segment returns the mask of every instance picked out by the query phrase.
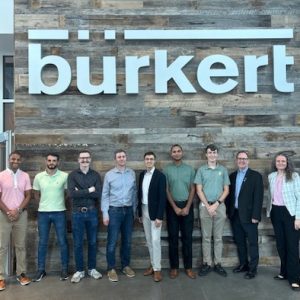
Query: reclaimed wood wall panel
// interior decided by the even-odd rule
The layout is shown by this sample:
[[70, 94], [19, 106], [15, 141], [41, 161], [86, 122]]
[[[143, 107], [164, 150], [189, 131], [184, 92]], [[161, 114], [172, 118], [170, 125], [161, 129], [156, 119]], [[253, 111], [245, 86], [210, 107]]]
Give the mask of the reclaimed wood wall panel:
[[[163, 168], [170, 160], [168, 152], [171, 144], [180, 143], [184, 148], [186, 161], [196, 168], [206, 161], [202, 151], [207, 143], [216, 143], [220, 148], [220, 160], [230, 171], [234, 170], [234, 155], [240, 149], [249, 149], [251, 156], [251, 166], [263, 174], [265, 186], [272, 156], [279, 150], [288, 150], [293, 155], [296, 167], [300, 171], [300, 75], [300, 2], [291, 0], [230, 0], [226, 1], [216, 0], [66, 0], [55, 1], [41, 0], [15, 0], [15, 136], [16, 146], [25, 156], [24, 168], [33, 177], [44, 168], [42, 156], [50, 150], [60, 152], [62, 159], [61, 168], [68, 172], [77, 167], [76, 157], [79, 149], [87, 148], [92, 151], [94, 168], [100, 172], [102, 177], [113, 165], [113, 150], [121, 147], [128, 151], [128, 164], [139, 173], [143, 168], [143, 153], [150, 149], [158, 154], [158, 167]], [[69, 29], [69, 41], [42, 41], [43, 55], [60, 55], [68, 61], [72, 70], [72, 81], [70, 86], [62, 95], [28, 95], [28, 29]], [[226, 40], [124, 41], [124, 29], [231, 29], [235, 28], [265, 29], [272, 28], [294, 28], [294, 38], [289, 40]], [[238, 84], [230, 93], [218, 95], [206, 93], [197, 81], [197, 69], [203, 58], [216, 54], [229, 56], [236, 62], [239, 71]], [[76, 80], [76, 56], [88, 56], [92, 59], [90, 79], [93, 84], [100, 84], [103, 79], [102, 56], [115, 56], [117, 64], [117, 94], [86, 96], [79, 93]], [[159, 49], [168, 50], [168, 65], [181, 55], [190, 55], [194, 58], [182, 69], [196, 90], [196, 94], [182, 94], [174, 81], [169, 81], [167, 94], [155, 94], [155, 77], [154, 52]], [[286, 45], [287, 56], [294, 56], [294, 65], [287, 68], [287, 81], [295, 83], [295, 93], [280, 93], [275, 89], [273, 79], [273, 45]], [[150, 56], [150, 66], [139, 70], [139, 95], [127, 95], [125, 88], [125, 56]], [[268, 56], [268, 65], [260, 68], [258, 72], [258, 93], [245, 93], [244, 55]], [[264, 216], [260, 228], [261, 264], [277, 264], [278, 260], [275, 248], [272, 226]], [[141, 227], [137, 225], [134, 236], [133, 266], [143, 267], [145, 263], [141, 257], [147, 254]], [[224, 229], [224, 265], [233, 265], [237, 261], [229, 224]], [[33, 247], [29, 253], [35, 253], [36, 235], [35, 229], [36, 205], [33, 201], [30, 207], [30, 237]], [[43, 71], [43, 82], [50, 85], [56, 83], [57, 73], [55, 66], [47, 66]], [[196, 227], [194, 235], [195, 255], [194, 262], [198, 264], [201, 241], [200, 230]], [[99, 260], [104, 266], [105, 233], [100, 229]], [[78, 41], [77, 34], [78, 29], [90, 29], [90, 41]], [[52, 245], [50, 264], [59, 269], [57, 246]], [[167, 267], [167, 233], [163, 230], [163, 264]], [[116, 30], [116, 41], [104, 41], [105, 29]], [[33, 263], [37, 257], [33, 254], [30, 259]], [[197, 216], [197, 204], [194, 210]]]

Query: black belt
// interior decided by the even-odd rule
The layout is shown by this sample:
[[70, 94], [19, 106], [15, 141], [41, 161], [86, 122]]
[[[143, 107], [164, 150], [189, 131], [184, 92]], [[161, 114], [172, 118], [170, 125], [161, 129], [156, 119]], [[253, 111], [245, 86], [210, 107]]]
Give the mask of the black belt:
[[184, 203], [188, 201], [189, 200], [185, 200], [181, 201], [173, 201], [176, 203]]
[[134, 206], [130, 205], [132, 206], [109, 206], [109, 208], [131, 208]]
[[76, 210], [80, 212], [84, 213], [90, 210], [92, 210], [96, 208], [95, 206], [90, 206], [88, 207], [76, 207]]
[[215, 202], [208, 202], [207, 201], [208, 205], [212, 205], [216, 203], [218, 201], [213, 201]]

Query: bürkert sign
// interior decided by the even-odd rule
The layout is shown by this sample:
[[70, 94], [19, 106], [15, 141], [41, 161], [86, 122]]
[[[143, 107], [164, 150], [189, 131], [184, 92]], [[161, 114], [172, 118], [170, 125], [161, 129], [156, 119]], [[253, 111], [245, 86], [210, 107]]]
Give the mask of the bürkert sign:
[[[29, 94], [39, 94], [58, 95], [67, 90], [71, 83], [72, 75], [72, 69], [66, 58], [56, 55], [42, 56], [42, 40], [69, 40], [69, 30], [52, 30], [28, 30], [29, 46], [28, 56], [29, 68]], [[293, 29], [229, 29], [227, 30], [124, 30], [124, 41], [150, 40], [152, 41], [159, 40], [263, 40], [286, 41], [293, 38]], [[92, 57], [86, 56], [76, 56], [76, 77], [78, 90], [84, 95], [111, 94], [117, 94], [117, 68], [115, 56]], [[279, 92], [286, 93], [294, 92], [294, 83], [287, 80], [287, 67], [294, 64], [294, 57], [287, 54], [285, 45], [273, 45], [271, 59], [267, 54], [262, 56], [248, 55], [243, 56], [244, 66], [244, 85], [246, 93], [258, 92], [258, 73], [260, 67], [267, 66], [272, 59], [274, 88]], [[236, 79], [239, 75], [238, 65], [230, 56], [215, 54], [204, 58], [195, 64], [196, 81], [202, 89], [209, 93], [216, 94], [224, 94], [234, 89], [239, 83]], [[154, 62], [154, 90], [156, 94], [168, 94], [168, 83], [172, 78], [182, 93], [198, 93], [190, 81], [182, 69], [188, 64], [193, 64], [194, 57], [189, 55], [180, 55], [171, 62], [168, 58], [168, 50], [160, 49], [154, 51], [152, 58]], [[146, 68], [150, 66], [150, 55], [144, 56], [125, 56], [125, 86], [127, 94], [139, 94], [139, 72], [141, 68]], [[90, 83], [90, 68], [91, 62], [96, 59], [102, 60], [103, 68], [103, 79], [101, 83], [95, 85]], [[57, 69], [57, 78], [55, 83], [49, 87], [42, 80], [43, 68], [47, 65], [54, 65]], [[116, 40], [116, 32], [113, 30], [104, 30], [104, 40]], [[89, 30], [78, 30], [78, 41], [89, 40]], [[222, 83], [216, 82], [215, 78], [223, 78]], [[217, 63], [218, 68], [214, 67]]]

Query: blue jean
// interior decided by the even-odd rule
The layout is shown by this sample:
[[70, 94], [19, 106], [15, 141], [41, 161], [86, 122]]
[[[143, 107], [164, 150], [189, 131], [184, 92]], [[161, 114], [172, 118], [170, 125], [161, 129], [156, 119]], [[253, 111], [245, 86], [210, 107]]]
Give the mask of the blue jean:
[[49, 234], [52, 222], [55, 228], [56, 233], [58, 242], [60, 247], [61, 261], [63, 271], [68, 269], [69, 256], [67, 239], [66, 222], [66, 215], [65, 211], [61, 211], [57, 212], [38, 212], [38, 230], [39, 234], [38, 255], [38, 271], [45, 271], [45, 264], [48, 245]]
[[120, 250], [121, 264], [122, 268], [129, 266], [130, 262], [131, 244], [132, 231], [133, 227], [133, 222], [134, 218], [132, 206], [126, 207], [114, 207], [110, 206], [108, 211], [109, 215], [108, 233], [107, 240], [106, 255], [108, 267], [108, 271], [115, 268], [115, 252], [119, 234], [121, 231], [121, 245]]
[[88, 269], [90, 270], [96, 268], [97, 241], [98, 223], [98, 211], [95, 207], [94, 209], [90, 209], [86, 212], [79, 212], [73, 211], [72, 216], [72, 227], [74, 246], [74, 254], [76, 267], [76, 271], [84, 271], [83, 253], [83, 249], [84, 231], [86, 231], [88, 247]]

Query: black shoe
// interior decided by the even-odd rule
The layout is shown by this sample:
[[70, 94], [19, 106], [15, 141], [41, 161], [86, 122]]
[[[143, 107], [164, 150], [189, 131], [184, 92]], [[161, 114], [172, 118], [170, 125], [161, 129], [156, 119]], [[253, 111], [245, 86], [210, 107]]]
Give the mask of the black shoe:
[[212, 269], [211, 266], [210, 266], [206, 263], [204, 263], [200, 268], [198, 274], [200, 276], [204, 276], [208, 274], [210, 272], [211, 272]]
[[221, 264], [216, 264], [214, 267], [214, 271], [220, 275], [224, 277], [227, 277], [227, 273], [223, 267], [222, 268]]
[[66, 270], [62, 270], [60, 276], [60, 280], [63, 281], [68, 279], [69, 277], [69, 275], [67, 271]]
[[42, 271], [38, 271], [33, 281], [36, 282], [38, 282], [42, 280], [42, 278], [46, 276], [46, 273], [43, 269]]
[[244, 264], [242, 265], [240, 265], [233, 269], [233, 273], [237, 273], [248, 272], [249, 270], [249, 269], [248, 265]]
[[248, 271], [244, 276], [245, 279], [252, 279], [256, 277], [257, 273], [253, 271]]

